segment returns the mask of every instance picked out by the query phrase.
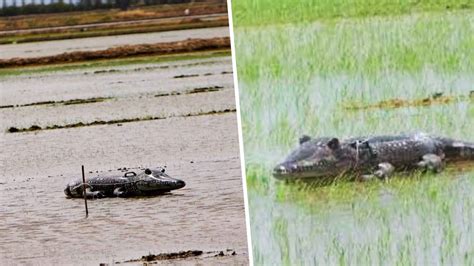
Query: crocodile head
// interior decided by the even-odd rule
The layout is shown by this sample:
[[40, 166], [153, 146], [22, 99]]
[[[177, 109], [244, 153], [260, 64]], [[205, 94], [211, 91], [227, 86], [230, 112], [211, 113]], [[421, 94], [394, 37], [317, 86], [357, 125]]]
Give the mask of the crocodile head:
[[307, 136], [300, 137], [300, 145], [281, 163], [276, 166], [273, 171], [273, 176], [278, 179], [283, 180], [288, 180], [323, 177], [336, 176], [341, 174], [353, 167], [357, 154], [355, 149], [349, 145], [343, 144], [336, 138], [318, 138], [312, 139]]
[[165, 168], [159, 168], [155, 169], [145, 169], [145, 171], [141, 173], [136, 177], [138, 182], [136, 182], [136, 186], [138, 190], [144, 193], [150, 193], [168, 191], [174, 190], [182, 188], [186, 185], [184, 181], [174, 178], [173, 178], [166, 174]]
[[68, 184], [64, 190], [64, 193], [69, 197], [73, 197], [75, 198], [82, 197], [83, 193], [82, 194], [83, 189], [82, 180], [81, 182], [78, 178], [77, 180], [72, 181]]

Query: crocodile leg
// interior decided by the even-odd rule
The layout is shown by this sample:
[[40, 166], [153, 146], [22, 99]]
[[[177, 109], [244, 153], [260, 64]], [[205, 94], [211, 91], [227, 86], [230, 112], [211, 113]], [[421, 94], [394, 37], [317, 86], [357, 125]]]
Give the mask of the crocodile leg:
[[104, 197], [104, 193], [101, 191], [90, 191], [90, 188], [86, 188], [86, 197], [89, 198], [102, 198]]
[[388, 181], [388, 179], [393, 173], [395, 169], [393, 165], [387, 162], [386, 162], [378, 164], [377, 170], [372, 174], [366, 175], [362, 175], [362, 181], [368, 181], [375, 178], [382, 179], [386, 181]]
[[435, 154], [427, 154], [422, 157], [422, 159], [417, 165], [419, 168], [425, 171], [429, 170], [434, 172], [437, 173], [441, 172], [443, 168], [443, 162], [441, 157]]
[[123, 187], [117, 187], [116, 189], [115, 187], [113, 194], [118, 197], [120, 197], [124, 195], [125, 194], [125, 190], [124, 192]]

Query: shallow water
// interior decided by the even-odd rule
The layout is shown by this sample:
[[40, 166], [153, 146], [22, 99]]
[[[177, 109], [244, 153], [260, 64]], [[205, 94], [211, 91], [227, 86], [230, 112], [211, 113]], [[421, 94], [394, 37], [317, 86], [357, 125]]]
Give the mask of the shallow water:
[[[195, 113], [229, 109], [235, 108], [231, 61], [229, 57], [216, 57], [212, 58], [153, 64], [130, 65], [104, 68], [91, 68], [53, 73], [44, 73], [34, 74], [27, 77], [9, 76], [0, 78], [1, 83], [2, 101], [1, 105], [21, 105], [39, 103], [49, 101], [65, 101], [78, 99], [82, 100], [102, 97], [109, 98], [102, 102], [67, 105], [56, 104], [27, 106], [18, 108], [0, 108], [0, 114], [2, 130], [12, 127], [29, 127], [33, 125], [43, 126], [61, 125], [80, 122], [87, 123], [98, 121], [107, 121], [118, 119], [144, 118], [148, 116], [160, 117], [179, 116]], [[185, 94], [200, 88], [216, 88], [220, 91], [206, 93], [197, 93]], [[183, 95], [156, 97], [158, 95], [177, 92]], [[179, 78], [174, 78], [181, 75], [188, 75], [191, 77]]]
[[[139, 258], [144, 255], [195, 249], [206, 251], [235, 250], [238, 255], [219, 258], [194, 258], [176, 261], [180, 263], [243, 264], [248, 262], [244, 211], [236, 117], [235, 113], [189, 117], [172, 117], [168, 119], [127, 123], [119, 125], [104, 125], [21, 133], [1, 133], [0, 214], [0, 262], [8, 264], [50, 265], [55, 264], [97, 264], [103, 262], [110, 263]], [[104, 75], [99, 78], [83, 79], [81, 85], [90, 89], [90, 96], [101, 97], [109, 93], [120, 99], [108, 102], [73, 105], [34, 106], [32, 110], [24, 111], [31, 107], [2, 108], [2, 129], [15, 125], [28, 125], [32, 123], [63, 124], [70, 120], [118, 119], [138, 115], [146, 116], [160, 108], [160, 103], [168, 107], [177, 102], [190, 106], [189, 112], [225, 107], [236, 108], [232, 94], [232, 75], [210, 76], [206, 78], [182, 78], [181, 88], [178, 81], [172, 86], [163, 86], [167, 90], [182, 90], [193, 86], [203, 87], [211, 83], [224, 87], [222, 91], [188, 95], [157, 97], [140, 103], [139, 97], [162, 92], [163, 87], [133, 85], [142, 76], [134, 75], [120, 88], [98, 88], [105, 77], [111, 82], [118, 77]], [[83, 163], [87, 171], [109, 172], [124, 167], [140, 167], [167, 166], [168, 175], [185, 180], [186, 187], [163, 196], [131, 199], [112, 198], [89, 201], [89, 218], [85, 219], [83, 200], [66, 199], [63, 189], [71, 179], [80, 177], [80, 167]], [[14, 104], [26, 103], [36, 99], [34, 95], [55, 95], [54, 99], [81, 98], [88, 93], [67, 78], [82, 75], [82, 72], [61, 72], [2, 80], [2, 105], [4, 99]], [[204, 71], [214, 71], [225, 62], [230, 63], [230, 57], [210, 63]], [[205, 101], [219, 95], [222, 107]], [[231, 65], [219, 68], [219, 73], [228, 69]], [[46, 78], [57, 82], [40, 83]], [[60, 87], [60, 78], [68, 86]], [[157, 77], [164, 74], [159, 70], [155, 70]], [[175, 72], [182, 74], [178, 67]], [[137, 103], [127, 105], [123, 102]]]

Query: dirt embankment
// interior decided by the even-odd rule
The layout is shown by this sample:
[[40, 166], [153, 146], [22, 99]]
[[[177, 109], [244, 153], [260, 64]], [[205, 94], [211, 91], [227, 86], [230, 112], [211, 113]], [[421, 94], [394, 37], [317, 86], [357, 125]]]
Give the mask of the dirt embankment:
[[190, 39], [183, 41], [153, 44], [128, 45], [96, 51], [79, 51], [59, 54], [59, 55], [29, 58], [15, 58], [3, 60], [0, 60], [0, 68], [54, 64], [75, 62], [102, 59], [113, 59], [134, 56], [159, 55], [181, 53], [200, 51], [224, 49], [230, 49], [230, 37], [216, 37], [218, 38], [204, 39]]
[[90, 25], [82, 25], [67, 27], [60, 27], [36, 29], [17, 31], [0, 32], [0, 44], [21, 43], [58, 40], [95, 37], [142, 33], [158, 32], [167, 31], [192, 29], [228, 26], [228, 17], [225, 15], [214, 15], [211, 17], [192, 17], [164, 19], [131, 21], [112, 23], [102, 23]]
[[225, 2], [220, 2], [216, 1], [215, 3], [200, 3], [184, 4], [162, 5], [136, 8], [128, 11], [121, 11], [117, 9], [77, 12], [70, 12], [53, 14], [33, 15], [19, 16], [0, 18], [0, 31], [15, 31], [19, 30], [43, 28], [54, 27], [92, 24], [99, 23], [106, 23], [122, 21], [128, 21], [161, 18], [167, 18], [184, 16], [187, 9], [186, 14], [193, 15], [201, 15], [223, 13], [227, 13], [227, 6]]

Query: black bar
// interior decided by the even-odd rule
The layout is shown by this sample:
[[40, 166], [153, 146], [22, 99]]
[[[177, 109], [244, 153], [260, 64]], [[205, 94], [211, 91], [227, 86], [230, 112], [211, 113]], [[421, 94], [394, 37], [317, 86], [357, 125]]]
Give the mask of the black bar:
[[86, 187], [85, 174], [84, 169], [84, 165], [82, 165], [82, 171], [83, 187], [83, 194], [85, 203], [86, 217], [87, 219], [88, 215], [88, 207], [87, 202]]

